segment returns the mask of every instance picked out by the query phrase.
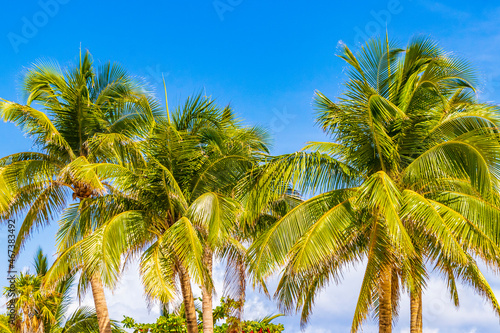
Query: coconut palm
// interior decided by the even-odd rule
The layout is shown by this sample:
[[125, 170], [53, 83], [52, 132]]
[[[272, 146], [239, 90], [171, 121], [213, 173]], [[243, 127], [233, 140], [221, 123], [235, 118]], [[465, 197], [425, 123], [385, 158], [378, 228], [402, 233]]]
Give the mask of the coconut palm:
[[489, 300], [498, 314], [500, 309], [492, 291], [473, 258], [479, 258], [492, 265], [498, 265], [498, 229], [494, 222], [498, 216], [497, 201], [499, 165], [497, 157], [499, 150], [497, 126], [500, 120], [497, 107], [479, 103], [473, 97], [474, 73], [466, 63], [444, 52], [427, 37], [415, 37], [403, 50], [387, 40], [369, 40], [356, 55], [346, 46], [342, 44], [340, 57], [347, 62], [349, 78], [345, 85], [346, 91], [335, 103], [317, 91], [315, 99], [319, 124], [331, 138], [333, 142], [314, 142], [305, 147], [305, 151], [273, 159], [261, 173], [253, 187], [260, 190], [254, 194], [257, 203], [272, 195], [272, 191], [263, 191], [269, 186], [274, 189], [278, 178], [284, 184], [291, 182], [304, 193], [312, 189], [321, 192], [289, 212], [257, 240], [250, 249], [250, 265], [255, 281], [261, 281], [284, 266], [276, 296], [285, 311], [302, 310], [302, 324], [307, 323], [316, 294], [332, 280], [339, 281], [345, 269], [354, 262], [366, 262], [366, 268], [353, 320], [352, 331], [356, 333], [372, 308], [378, 318], [380, 332], [391, 332], [393, 319], [397, 312], [400, 291], [403, 287], [411, 291], [414, 326], [421, 325], [421, 295], [427, 277], [426, 262], [434, 263], [439, 270], [447, 274], [451, 291], [456, 300], [455, 277], [464, 280]]
[[8, 301], [14, 303], [18, 313], [16, 317], [16, 321], [15, 325], [18, 331], [22, 333], [32, 332], [39, 333], [45, 332], [47, 325], [49, 327], [55, 323], [56, 319], [55, 309], [59, 301], [56, 293], [42, 290], [41, 286], [42, 280], [40, 276], [21, 273], [16, 279], [15, 283], [16, 289], [16, 295]]
[[[57, 63], [41, 62], [35, 64], [24, 74], [23, 91], [26, 96], [26, 105], [3, 100], [0, 104], [0, 118], [15, 124], [32, 139], [36, 150], [10, 155], [0, 160], [0, 181], [3, 185], [0, 202], [1, 218], [23, 217], [15, 248], [17, 254], [34, 229], [44, 226], [57, 216], [73, 200], [99, 196], [109, 190], [106, 185], [99, 182], [95, 175], [88, 175], [86, 182], [75, 177], [75, 170], [82, 164], [120, 159], [132, 161], [140, 157], [129, 154], [129, 147], [135, 144], [134, 139], [142, 135], [141, 131], [154, 116], [154, 108], [140, 86], [117, 64], [107, 63], [95, 69], [91, 56], [87, 51], [80, 59], [79, 64], [73, 68], [62, 69]], [[102, 284], [98, 275], [84, 275], [92, 288], [101, 332], [111, 332], [111, 327]]]
[[[79, 307], [72, 313], [68, 315], [68, 308], [71, 303], [71, 290], [74, 278], [70, 276], [59, 282], [55, 288], [48, 289], [44, 287], [42, 282], [49, 267], [47, 258], [43, 253], [41, 249], [36, 252], [34, 264], [35, 270], [35, 274], [25, 273], [20, 273], [16, 278], [15, 283], [14, 294], [8, 289], [5, 291], [8, 296], [8, 302], [13, 302], [15, 306], [15, 322], [14, 327], [0, 324], [3, 332], [14, 333], [34, 332], [41, 333], [75, 333], [80, 332], [91, 333], [95, 333], [99, 332], [98, 320], [95, 311], [87, 307]], [[114, 321], [112, 324], [112, 331], [116, 333], [123, 332]]]
[[[146, 163], [125, 167], [107, 163], [90, 165], [86, 170], [92, 169], [102, 178], [109, 178], [115, 190], [108, 195], [95, 198], [89, 198], [67, 210], [61, 222], [60, 243], [66, 244], [57, 261], [62, 268], [65, 262], [87, 258], [83, 264], [90, 270], [99, 271], [105, 283], [116, 281], [122, 262], [121, 254], [126, 252], [130, 255], [141, 252], [141, 273], [147, 296], [165, 303], [171, 301], [176, 293], [174, 277], [178, 276], [184, 302], [188, 331], [197, 333], [198, 327], [190, 279], [194, 278], [203, 289], [204, 331], [213, 329], [211, 304], [212, 298], [211, 269], [210, 263], [214, 252], [228, 244], [229, 236], [234, 225], [237, 203], [229, 194], [235, 183], [254, 163], [255, 156], [266, 150], [260, 129], [241, 127], [230, 108], [220, 108], [210, 99], [200, 95], [188, 100], [170, 116], [167, 105], [167, 117], [150, 130], [150, 135], [142, 148]], [[102, 225], [87, 239], [81, 236], [83, 216], [90, 216]], [[50, 274], [56, 278], [62, 269], [55, 269]]]

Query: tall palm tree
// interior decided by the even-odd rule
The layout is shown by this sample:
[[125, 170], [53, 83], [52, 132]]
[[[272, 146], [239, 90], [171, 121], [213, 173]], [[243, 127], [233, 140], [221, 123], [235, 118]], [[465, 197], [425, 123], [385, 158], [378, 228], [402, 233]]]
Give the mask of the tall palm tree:
[[[86, 257], [84, 265], [90, 270], [99, 271], [104, 281], [112, 283], [120, 272], [122, 253], [142, 253], [141, 273], [147, 296], [165, 303], [176, 294], [174, 277], [178, 276], [183, 297], [189, 332], [198, 332], [198, 326], [190, 279], [194, 279], [203, 288], [204, 330], [210, 330], [212, 316], [211, 301], [212, 287], [210, 266], [206, 269], [202, 267], [202, 253], [206, 254], [204, 264], [209, 264], [212, 252], [224, 242], [234, 222], [234, 212], [237, 205], [230, 196], [226, 196], [238, 178], [253, 162], [254, 155], [265, 150], [260, 130], [241, 127], [230, 108], [220, 108], [209, 98], [198, 96], [187, 100], [186, 104], [176, 110], [171, 117], [167, 107], [167, 117], [149, 129], [150, 136], [142, 145], [145, 163], [127, 167], [106, 163], [90, 165], [86, 170], [91, 169], [103, 179], [107, 177], [116, 189], [108, 195], [87, 199], [67, 210], [61, 224], [60, 242], [67, 244], [61, 253], [57, 262], [61, 264]], [[85, 228], [81, 227], [82, 216], [89, 216], [100, 221], [93, 224], [102, 225], [87, 239], [73, 237]], [[55, 269], [49, 273], [56, 278], [61, 270]]]
[[[340, 57], [347, 62], [349, 78], [345, 85], [346, 91], [335, 103], [317, 91], [315, 99], [319, 124], [334, 142], [311, 142], [302, 152], [275, 158], [261, 173], [254, 185], [256, 203], [273, 194], [262, 189], [275, 187], [278, 178], [283, 185], [291, 182], [304, 193], [313, 189], [322, 192], [292, 210], [275, 224], [251, 246], [249, 256], [254, 279], [260, 281], [284, 266], [276, 295], [285, 311], [302, 309], [302, 324], [307, 323], [316, 294], [331, 280], [339, 281], [345, 268], [353, 262], [366, 262], [366, 268], [351, 330], [356, 333], [372, 308], [378, 317], [380, 332], [392, 332], [393, 314], [397, 313], [400, 289], [404, 286], [411, 291], [413, 308], [418, 310], [427, 275], [425, 267], [426, 258], [449, 276], [453, 293], [455, 276], [465, 280], [489, 300], [498, 314], [500, 309], [492, 291], [473, 258], [477, 256], [489, 264], [498, 265], [498, 229], [494, 222], [498, 216], [497, 201], [499, 164], [497, 158], [500, 148], [497, 140], [499, 119], [498, 108], [477, 102], [473, 97], [474, 74], [466, 63], [444, 52], [427, 37], [415, 37], [403, 50], [387, 40], [376, 39], [368, 41], [356, 55], [346, 46], [342, 44]], [[421, 313], [413, 311], [414, 326], [420, 325]]]
[[[3, 333], [22, 333], [26, 332], [49, 333], [99, 333], [98, 319], [94, 310], [86, 307], [79, 307], [73, 313], [68, 314], [68, 308], [71, 302], [71, 288], [74, 280], [73, 276], [69, 276], [65, 279], [60, 281], [55, 288], [48, 289], [43, 286], [43, 280], [49, 267], [47, 258], [43, 253], [41, 249], [36, 252], [34, 264], [35, 270], [35, 274], [25, 273], [21, 273], [16, 278], [15, 283], [14, 294], [9, 290], [5, 291], [8, 296], [8, 302], [13, 302], [15, 306], [15, 317], [16, 319], [14, 327], [7, 325], [0, 324]], [[112, 324], [112, 331], [115, 333], [123, 332], [114, 321]]]
[[[117, 64], [107, 63], [95, 69], [90, 53], [86, 52], [74, 68], [62, 69], [57, 63], [41, 62], [35, 64], [25, 73], [23, 89], [28, 101], [24, 105], [4, 100], [0, 104], [0, 118], [15, 124], [32, 139], [37, 152], [24, 152], [11, 155], [0, 160], [0, 181], [4, 186], [0, 196], [2, 218], [24, 215], [15, 246], [16, 254], [34, 229], [46, 225], [62, 211], [73, 200], [99, 196], [109, 190], [106, 185], [99, 182], [96, 175], [88, 175], [86, 182], [75, 176], [75, 170], [82, 164], [120, 159], [132, 161], [139, 156], [130, 156], [128, 147], [134, 144], [133, 140], [142, 135], [141, 131], [154, 116], [149, 99], [141, 87]], [[98, 274], [87, 276], [86, 282], [91, 284], [101, 332], [112, 332], [101, 279]]]

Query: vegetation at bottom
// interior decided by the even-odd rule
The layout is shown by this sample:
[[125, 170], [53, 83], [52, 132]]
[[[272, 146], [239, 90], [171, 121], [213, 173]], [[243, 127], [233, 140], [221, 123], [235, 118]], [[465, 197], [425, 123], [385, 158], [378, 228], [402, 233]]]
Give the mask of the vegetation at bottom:
[[[213, 310], [214, 332], [217, 333], [236, 332], [249, 333], [276, 333], [283, 332], [284, 328], [282, 324], [274, 324], [270, 322], [282, 315], [276, 315], [264, 318], [260, 320], [250, 320], [240, 321], [231, 315], [240, 306], [234, 300], [222, 298], [220, 304]], [[136, 323], [134, 319], [126, 316], [122, 322], [124, 328], [134, 329], [134, 333], [146, 332], [148, 333], [187, 332], [185, 314], [181, 306], [177, 313], [170, 313], [163, 311], [163, 315], [158, 318], [156, 323], [146, 324]], [[198, 325], [199, 331], [203, 330], [203, 322], [199, 320]], [[197, 310], [200, 319], [202, 316], [201, 311]]]

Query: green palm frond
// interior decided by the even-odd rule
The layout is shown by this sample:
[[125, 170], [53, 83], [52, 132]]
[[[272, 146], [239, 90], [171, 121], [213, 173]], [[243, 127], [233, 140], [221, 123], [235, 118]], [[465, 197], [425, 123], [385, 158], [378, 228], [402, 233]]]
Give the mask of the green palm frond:
[[[284, 311], [302, 311], [301, 324], [308, 322], [316, 294], [331, 281], [338, 282], [347, 264], [366, 258], [366, 268], [353, 321], [352, 332], [357, 332], [371, 310], [386, 329], [397, 315], [401, 291], [421, 293], [429, 276], [425, 262], [431, 260], [447, 280], [452, 297], [458, 305], [457, 280], [474, 286], [496, 308], [497, 304], [471, 256], [496, 268], [498, 253], [498, 228], [494, 223], [498, 218], [499, 163], [498, 106], [479, 103], [475, 95], [476, 75], [468, 63], [444, 51], [431, 39], [425, 36], [416, 36], [402, 49], [387, 38], [369, 40], [355, 53], [342, 43], [339, 56], [347, 63], [345, 90], [338, 99], [332, 100], [320, 92], [315, 92], [314, 105], [317, 111], [317, 123], [330, 138], [331, 142], [314, 142], [307, 144], [304, 150], [313, 151], [266, 160], [266, 164], [252, 171], [241, 187], [246, 190], [244, 207], [264, 207], [269, 198], [277, 199], [287, 185], [306, 194], [313, 189], [321, 194], [306, 201], [282, 216], [256, 239], [248, 251], [248, 264], [255, 284], [282, 268], [276, 296]], [[343, 200], [328, 200], [330, 195], [349, 192]]]

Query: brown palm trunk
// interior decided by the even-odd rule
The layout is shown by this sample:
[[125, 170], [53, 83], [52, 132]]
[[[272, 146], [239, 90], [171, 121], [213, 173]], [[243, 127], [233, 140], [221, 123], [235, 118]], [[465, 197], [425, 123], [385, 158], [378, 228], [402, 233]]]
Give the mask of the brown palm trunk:
[[[101, 280], [101, 276], [99, 272], [95, 272], [90, 278], [90, 282], [93, 296], [96, 314], [98, 320], [99, 332], [102, 333], [110, 333], [112, 332], [110, 319], [107, 305], [105, 297], [103, 285]], [[92, 194], [92, 189], [88, 185], [81, 183], [74, 183], [75, 191], [73, 194], [73, 200], [78, 196], [80, 204], [84, 198], [89, 198]], [[91, 230], [88, 230], [86, 237], [91, 233]]]
[[422, 333], [423, 329], [422, 318], [422, 296], [421, 291], [415, 291], [410, 294], [410, 299], [411, 303], [410, 307], [411, 313], [411, 324], [410, 333]]
[[184, 267], [180, 265], [179, 268], [179, 273], [180, 283], [183, 299], [185, 310], [187, 326], [187, 333], [198, 333], [198, 326], [197, 321], [196, 312], [189, 274]]
[[104, 290], [100, 276], [100, 274], [96, 272], [91, 276], [90, 280], [92, 292], [94, 300], [95, 308], [98, 321], [99, 329], [99, 333], [110, 333], [112, 332], [110, 319], [107, 306], [105, 297]]
[[230, 333], [236, 333], [241, 332], [243, 316], [243, 311], [245, 306], [246, 288], [246, 273], [245, 260], [241, 257], [236, 258], [236, 273], [238, 277], [238, 285], [237, 306], [232, 313], [233, 319], [228, 331]]
[[423, 311], [423, 307], [422, 303], [423, 301], [422, 296], [422, 292], [420, 292], [419, 299], [419, 305], [418, 320], [418, 326], [419, 332], [423, 332], [423, 317], [422, 315]]
[[246, 269], [244, 259], [238, 256], [236, 264], [236, 271], [238, 278], [238, 283], [237, 308], [233, 310], [233, 315], [235, 320], [232, 323], [229, 328], [229, 333], [237, 333], [242, 331], [242, 322], [244, 307], [246, 296]]
[[381, 273], [380, 280], [379, 310], [379, 333], [392, 333], [392, 271], [391, 267], [385, 267]]
[[238, 258], [239, 290], [239, 297], [238, 304], [239, 302], [238, 315], [238, 319], [241, 321], [243, 317], [244, 305], [246, 297], [246, 274], [245, 263], [243, 258]]
[[[212, 286], [206, 286], [205, 283], [202, 287], [202, 300], [203, 322], [203, 333], [213, 333], [214, 329], [213, 315], [212, 296]], [[212, 250], [207, 247], [204, 249], [203, 260], [205, 266], [208, 271], [210, 278], [212, 277], [212, 257], [213, 255]]]

